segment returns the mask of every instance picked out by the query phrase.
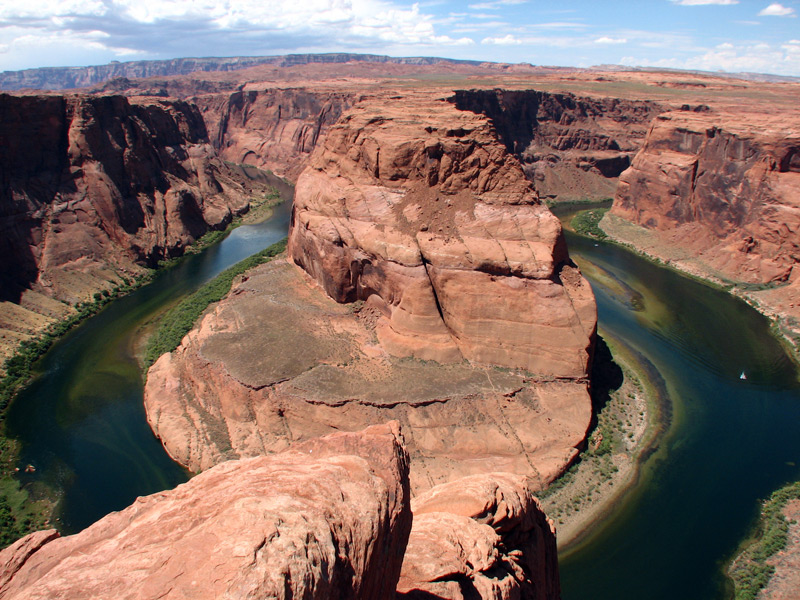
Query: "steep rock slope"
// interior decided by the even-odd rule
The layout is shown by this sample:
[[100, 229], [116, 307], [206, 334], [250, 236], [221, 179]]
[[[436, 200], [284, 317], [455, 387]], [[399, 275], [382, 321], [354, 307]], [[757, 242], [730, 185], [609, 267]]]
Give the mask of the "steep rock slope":
[[540, 196], [563, 200], [607, 198], [613, 196], [620, 173], [628, 167], [633, 156], [640, 148], [651, 120], [666, 108], [656, 102], [619, 99], [582, 97], [567, 93], [555, 93], [532, 90], [496, 90], [458, 90], [450, 99], [458, 108], [486, 115], [490, 118], [507, 150], [519, 157], [527, 177], [533, 182]]
[[[180, 254], [186, 246], [209, 229], [225, 226], [235, 214], [247, 209], [253, 186], [262, 187], [231, 171], [210, 147], [202, 117], [196, 108], [186, 102], [85, 96], [0, 96], [0, 300], [18, 305], [1, 311], [0, 322], [50, 320], [68, 309], [52, 299], [71, 304], [84, 299], [122, 276], [138, 273], [141, 265], [154, 266], [158, 260]], [[20, 321], [20, 310], [32, 313]]]
[[555, 529], [552, 522], [546, 517], [524, 478], [504, 473], [495, 473], [464, 478], [432, 489], [412, 501], [414, 520], [402, 568], [397, 597], [408, 600], [437, 598], [457, 600], [526, 598], [532, 600], [546, 600], [560, 597]]
[[280, 451], [294, 443], [338, 430], [357, 430], [371, 423], [395, 419], [403, 424], [412, 461], [411, 482], [415, 492], [467, 475], [500, 470], [528, 475], [540, 488], [557, 477], [576, 455], [592, 417], [586, 375], [595, 326], [594, 300], [589, 286], [569, 260], [558, 221], [538, 200], [515, 158], [507, 153], [487, 119], [429, 95], [363, 99], [333, 127], [298, 183], [290, 256], [315, 277], [280, 259], [248, 272], [223, 301], [210, 309], [174, 352], [162, 356], [149, 370], [144, 399], [149, 421], [173, 458], [195, 471], [227, 459]]
[[[698, 274], [750, 285], [749, 289], [774, 287], [754, 295], [778, 313], [800, 317], [800, 129], [800, 122], [789, 115], [777, 120], [759, 119], [713, 113], [677, 111], [661, 115], [653, 123], [645, 143], [629, 170], [623, 173], [611, 213], [610, 231], [652, 252]], [[650, 242], [636, 239], [637, 232], [614, 226], [613, 216], [646, 229], [653, 238]]]
[[123, 511], [111, 514], [77, 535], [61, 538], [53, 531], [35, 532], [0, 553], [0, 595], [7, 600], [49, 598], [180, 599], [333, 598], [376, 599], [393, 597], [411, 524], [408, 484], [408, 459], [396, 424], [386, 424], [355, 434], [338, 434], [313, 441], [281, 455], [225, 463], [172, 490], [141, 498]]
[[330, 132], [298, 181], [289, 245], [289, 255], [339, 302], [367, 301], [382, 314], [377, 325], [378, 340], [391, 354], [448, 362], [467, 360], [485, 364], [522, 368], [539, 374], [577, 378], [585, 376], [596, 320], [592, 292], [570, 261], [558, 220], [542, 205], [515, 158], [502, 145], [488, 119], [429, 96], [406, 96], [398, 99], [384, 98], [358, 103]]
[[295, 180], [303, 168], [308, 157], [328, 129], [354, 101], [354, 94], [349, 92], [316, 91], [299, 88], [295, 89], [272, 89], [256, 91], [239, 91], [232, 94], [206, 94], [190, 98], [200, 109], [209, 132], [209, 138], [221, 157], [232, 162], [253, 165]]

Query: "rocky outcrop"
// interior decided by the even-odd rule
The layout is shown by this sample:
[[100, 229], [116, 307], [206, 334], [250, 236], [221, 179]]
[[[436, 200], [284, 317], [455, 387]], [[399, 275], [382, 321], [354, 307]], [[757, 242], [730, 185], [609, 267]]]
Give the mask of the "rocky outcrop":
[[581, 97], [566, 93], [554, 93], [531, 90], [459, 90], [450, 99], [458, 108], [485, 115], [490, 118], [507, 150], [517, 156], [523, 164], [524, 173], [533, 182], [540, 196], [562, 200], [578, 200], [608, 198], [613, 196], [620, 173], [628, 167], [633, 156], [640, 148], [651, 120], [666, 109], [656, 102], [606, 98]]
[[108, 97], [0, 96], [0, 140], [0, 288], [3, 300], [18, 302], [23, 291], [29, 288], [68, 302], [84, 299], [120, 272], [136, 272], [138, 264], [153, 266], [161, 259], [180, 254], [185, 247], [210, 228], [224, 227], [234, 215], [247, 209], [250, 192], [247, 185], [231, 175], [210, 146], [202, 117], [196, 108], [184, 102]]
[[[677, 111], [659, 116], [653, 123], [645, 143], [629, 170], [623, 173], [611, 213], [616, 217], [645, 229], [651, 241], [628, 240], [648, 251], [699, 275], [741, 284], [757, 298], [767, 312], [800, 317], [800, 133], [790, 113], [775, 121], [744, 114], [735, 116], [722, 113]], [[626, 239], [629, 234], [623, 228], [615, 227], [610, 233]]]
[[622, 177], [612, 212], [632, 222], [691, 246], [694, 253], [723, 275], [731, 279], [753, 283], [789, 280], [800, 257], [800, 203], [797, 199], [800, 188], [800, 134], [787, 131], [766, 131], [741, 124], [732, 127], [718, 126], [720, 116], [712, 114], [673, 112], [661, 116], [654, 121], [645, 144], [632, 166]]
[[595, 327], [595, 307], [590, 287], [569, 260], [558, 220], [541, 204], [514, 157], [507, 153], [486, 117], [467, 112], [433, 96], [406, 96], [399, 100], [381, 97], [361, 101], [332, 128], [297, 184], [290, 257], [314, 278], [281, 259], [249, 272], [222, 302], [209, 311], [175, 351], [160, 358], [149, 372], [144, 396], [149, 422], [175, 460], [195, 471], [227, 459], [281, 451], [292, 444], [338, 430], [357, 430], [371, 423], [395, 419], [404, 427], [412, 462], [411, 482], [414, 493], [463, 476], [500, 470], [527, 475], [541, 488], [558, 476], [576, 456], [592, 417], [586, 374]]
[[228, 95], [202, 95], [191, 98], [200, 109], [209, 132], [209, 137], [221, 157], [232, 162], [252, 165], [295, 180], [304, 167], [308, 157], [329, 128], [354, 101], [354, 93], [345, 91], [339, 92], [298, 89], [274, 89], [259, 91], [241, 91]]
[[60, 539], [54, 531], [32, 533], [0, 553], [0, 595], [5, 599], [84, 598], [147, 599], [349, 598], [369, 600], [393, 597], [411, 524], [408, 484], [408, 461], [396, 423], [372, 427], [359, 434], [338, 434], [313, 441], [284, 454], [221, 464], [173, 490], [137, 499], [133, 505], [120, 512], [112, 513], [79, 534]]
[[449, 363], [465, 359], [477, 363], [519, 368], [543, 375], [579, 378], [585, 376], [596, 322], [594, 300], [589, 286], [570, 262], [559, 222], [539, 200], [517, 161], [500, 142], [488, 119], [429, 96], [407, 96], [400, 98], [376, 98], [358, 103], [329, 133], [298, 181], [289, 244], [289, 255], [338, 302], [366, 301], [380, 313], [376, 329], [379, 343], [391, 354]]
[[414, 520], [400, 578], [397, 597], [408, 600], [437, 598], [457, 600], [526, 598], [533, 600], [546, 600], [560, 597], [555, 530], [552, 522], [547, 519], [523, 478], [508, 474], [496, 473], [469, 477], [439, 486], [414, 499], [412, 506]]

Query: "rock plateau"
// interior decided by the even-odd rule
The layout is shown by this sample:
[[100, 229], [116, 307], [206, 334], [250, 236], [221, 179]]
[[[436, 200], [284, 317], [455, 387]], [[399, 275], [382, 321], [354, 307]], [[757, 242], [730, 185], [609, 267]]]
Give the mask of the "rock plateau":
[[403, 425], [411, 458], [411, 482], [414, 493], [465, 475], [502, 471], [530, 475], [537, 489], [549, 483], [574, 459], [592, 417], [586, 379], [596, 321], [592, 290], [569, 260], [559, 222], [539, 200], [516, 158], [506, 151], [489, 119], [431, 95], [408, 95], [401, 99], [379, 96], [362, 99], [331, 128], [298, 181], [289, 248], [291, 259], [306, 271], [279, 260], [249, 272], [220, 304], [210, 310], [175, 352], [162, 356], [149, 371], [145, 399], [149, 421], [173, 458], [197, 471], [231, 458], [279, 451], [297, 442], [338, 430], [357, 430], [371, 423], [395, 419]]

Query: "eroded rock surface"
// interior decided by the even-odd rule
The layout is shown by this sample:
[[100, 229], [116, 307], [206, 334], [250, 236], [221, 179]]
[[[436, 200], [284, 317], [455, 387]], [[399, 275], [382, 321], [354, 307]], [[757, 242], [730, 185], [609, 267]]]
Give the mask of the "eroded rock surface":
[[[611, 214], [648, 230], [653, 242], [636, 239], [636, 232], [631, 233], [630, 241], [656, 255], [675, 262], [700, 275], [744, 284], [747, 291], [773, 287], [755, 295], [777, 314], [800, 316], [800, 128], [800, 121], [790, 113], [780, 118], [707, 112], [675, 111], [659, 116], [653, 123], [643, 148], [636, 156], [630, 169], [623, 173]], [[615, 227], [611, 233], [626, 239], [626, 229]]]
[[462, 360], [525, 369], [538, 374], [576, 378], [585, 376], [596, 322], [594, 299], [589, 286], [569, 260], [559, 221], [541, 203], [517, 161], [498, 140], [496, 131], [485, 116], [462, 110], [429, 94], [396, 98], [379, 97], [361, 101], [332, 129], [297, 182], [293, 220], [289, 240], [289, 254], [338, 302], [368, 300], [381, 314], [376, 327], [379, 343], [392, 354], [447, 363]]
[[469, 477], [436, 487], [414, 499], [412, 505], [414, 520], [398, 587], [398, 597], [408, 600], [438, 598], [457, 600], [526, 598], [533, 600], [546, 600], [560, 597], [555, 531], [552, 522], [548, 520], [523, 477], [504, 473], [494, 473]]
[[150, 369], [144, 394], [149, 422], [173, 458], [197, 472], [227, 459], [282, 451], [293, 444], [339, 430], [356, 431], [372, 423], [395, 419], [401, 422], [411, 458], [411, 486], [417, 492], [457, 477], [499, 470], [527, 474], [542, 485], [556, 477], [576, 455], [592, 415], [585, 381], [539, 377], [524, 371], [458, 363], [443, 365], [430, 361], [391, 357], [380, 345], [375, 333], [380, 312], [368, 303], [352, 305], [335, 303], [301, 270], [285, 261], [276, 260], [248, 272], [227, 298], [206, 314], [175, 352], [163, 355]]
[[617, 98], [589, 98], [567, 93], [555, 93], [532, 90], [459, 90], [450, 99], [458, 108], [486, 115], [490, 118], [507, 150], [519, 157], [526, 175], [534, 184], [541, 197], [556, 198], [560, 201], [611, 198], [615, 193], [619, 175], [630, 165], [632, 157], [640, 149], [652, 119], [666, 109], [661, 103]]
[[203, 470], [225, 459], [281, 451], [292, 444], [337, 430], [358, 430], [371, 423], [395, 419], [403, 424], [412, 460], [412, 487], [416, 492], [465, 475], [501, 470], [529, 475], [541, 487], [557, 476], [574, 458], [592, 418], [586, 376], [596, 317], [592, 290], [569, 260], [558, 220], [539, 201], [515, 158], [507, 153], [486, 117], [463, 111], [428, 94], [394, 99], [380, 97], [358, 104], [329, 133], [298, 182], [290, 244], [292, 258], [315, 278], [280, 260], [249, 272], [183, 341], [177, 350], [160, 358], [149, 371], [145, 399], [149, 421], [173, 458], [193, 470]]
[[354, 598], [369, 600], [393, 597], [411, 524], [408, 483], [408, 460], [396, 424], [386, 424], [355, 434], [337, 434], [302, 445], [285, 454], [228, 462], [206, 472], [175, 489], [141, 498], [123, 511], [111, 514], [77, 535], [61, 538], [53, 531], [32, 533], [0, 553], [0, 596], [7, 600], [56, 598], [163, 599]]

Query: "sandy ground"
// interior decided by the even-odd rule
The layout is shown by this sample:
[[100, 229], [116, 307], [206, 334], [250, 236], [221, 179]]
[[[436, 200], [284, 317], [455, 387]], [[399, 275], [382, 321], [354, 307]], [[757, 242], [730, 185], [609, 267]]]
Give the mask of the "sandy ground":
[[791, 500], [785, 506], [783, 512], [789, 524], [787, 547], [766, 561], [776, 569], [769, 583], [762, 591], [759, 598], [766, 600], [800, 600], [800, 500]]

